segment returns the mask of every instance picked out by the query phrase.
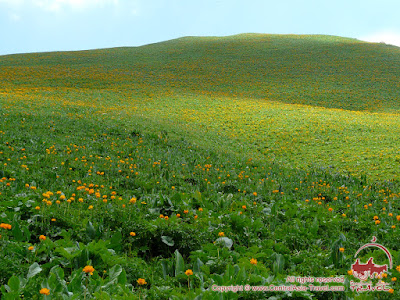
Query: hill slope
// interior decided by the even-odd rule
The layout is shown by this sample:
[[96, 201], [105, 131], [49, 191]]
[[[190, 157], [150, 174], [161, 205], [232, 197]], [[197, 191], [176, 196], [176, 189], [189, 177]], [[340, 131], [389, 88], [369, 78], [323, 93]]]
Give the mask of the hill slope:
[[400, 48], [380, 44], [365, 43], [357, 40], [332, 36], [306, 35], [278, 35], [244, 34], [222, 38], [206, 37], [189, 37], [133, 48], [121, 48], [73, 52], [45, 53], [3, 56], [0, 60], [2, 90], [31, 87], [37, 89], [71, 88], [113, 89], [141, 97], [143, 93], [150, 91], [154, 94], [174, 93], [178, 94], [187, 93], [245, 97], [352, 110], [389, 111], [400, 110]]
[[[345, 292], [316, 291], [216, 293], [212, 286], [284, 286], [294, 277], [318, 277], [329, 282], [332, 277], [344, 276], [347, 281], [356, 280], [349, 270], [355, 261], [354, 254], [374, 236], [393, 256], [393, 265], [385, 276], [389, 293], [378, 292], [381, 299], [400, 298], [400, 272], [399, 231], [400, 211], [399, 152], [400, 122], [398, 106], [398, 48], [336, 37], [316, 36], [284, 36], [248, 34], [222, 38], [185, 38], [139, 47], [74, 52], [42, 53], [0, 57], [0, 275], [1, 297], [5, 299], [38, 299], [49, 292], [52, 299], [196, 299], [241, 299], [292, 298], [317, 299], [358, 298], [359, 294], [338, 282]], [[390, 264], [382, 249], [365, 249], [357, 255], [362, 264], [372, 257], [377, 265]]]

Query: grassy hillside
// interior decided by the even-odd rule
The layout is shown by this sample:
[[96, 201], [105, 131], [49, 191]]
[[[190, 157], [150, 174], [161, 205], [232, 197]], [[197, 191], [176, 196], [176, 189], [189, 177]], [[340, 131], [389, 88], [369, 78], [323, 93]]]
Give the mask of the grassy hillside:
[[[180, 299], [192, 299], [201, 295], [206, 299], [221, 299], [211, 286], [285, 284], [287, 276], [344, 277], [354, 280], [348, 273], [358, 248], [374, 237], [392, 253], [394, 268], [387, 271], [388, 293], [378, 294], [383, 299], [397, 293], [400, 259], [398, 246], [400, 213], [399, 199], [400, 73], [400, 48], [331, 36], [317, 36], [243, 34], [229, 37], [187, 37], [140, 47], [0, 56], [0, 110], [2, 125], [0, 129], [0, 249], [0, 282], [4, 299], [30, 298], [105, 299], [167, 299], [174, 296]], [[360, 296], [347, 287], [346, 292], [250, 292], [222, 294], [223, 299], [303, 298], [336, 299], [345, 295], [353, 299]], [[381, 251], [364, 250], [359, 256], [365, 262], [372, 255], [378, 264], [389, 263]], [[44, 287], [50, 290], [49, 297], [39, 294]]]
[[122, 48], [75, 52], [46, 53], [3, 56], [0, 63], [2, 87], [0, 93], [9, 100], [34, 99], [35, 105], [49, 105], [42, 101], [54, 101], [60, 106], [103, 106], [107, 110], [113, 107], [131, 116], [153, 119], [172, 128], [180, 135], [189, 127], [194, 139], [204, 144], [218, 136], [225, 136], [221, 149], [230, 150], [229, 142], [241, 144], [249, 156], [278, 162], [287, 166], [305, 167], [309, 165], [332, 166], [339, 171], [358, 175], [365, 174], [374, 180], [397, 178], [400, 155], [394, 144], [400, 132], [397, 114], [399, 109], [400, 50], [396, 47], [362, 42], [353, 39], [325, 36], [267, 35], [248, 34], [221, 38], [208, 38], [190, 37], [134, 48]]

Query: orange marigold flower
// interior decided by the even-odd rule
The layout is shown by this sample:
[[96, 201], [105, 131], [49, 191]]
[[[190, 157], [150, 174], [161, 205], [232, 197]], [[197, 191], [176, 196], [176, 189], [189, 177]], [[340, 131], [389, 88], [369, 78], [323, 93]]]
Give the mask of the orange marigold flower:
[[188, 277], [189, 276], [193, 275], [193, 271], [190, 269], [189, 269], [185, 271], [185, 273]]
[[139, 278], [137, 281], [137, 282], [139, 285], [143, 285], [147, 284], [146, 280], [142, 278]]
[[46, 236], [42, 235], [41, 236], [40, 234], [39, 239], [42, 241], [46, 240]]
[[224, 232], [219, 232], [218, 235], [220, 237], [224, 237], [225, 236]]
[[46, 288], [42, 288], [40, 291], [40, 294], [49, 295], [50, 295], [50, 290]]
[[392, 288], [387, 291], [392, 294], [394, 292], [394, 288], [393, 290]]
[[340, 249], [339, 247], [339, 251], [343, 253], [345, 250], [342, 246]]
[[93, 272], [96, 270], [92, 267], [94, 266], [87, 265], [89, 266], [85, 266], [82, 271], [86, 273], [90, 273], [88, 274], [93, 275]]
[[136, 237], [136, 233], [134, 232], [130, 232], [130, 236], [134, 237], [135, 235]]
[[250, 258], [250, 263], [254, 265], [258, 264], [257, 263], [257, 259], [253, 258], [251, 260]]
[[28, 247], [29, 252], [30, 251], [33, 251], [35, 249], [33, 248], [35, 247], [32, 246]]
[[348, 275], [353, 275], [353, 270], [349, 270], [347, 271]]

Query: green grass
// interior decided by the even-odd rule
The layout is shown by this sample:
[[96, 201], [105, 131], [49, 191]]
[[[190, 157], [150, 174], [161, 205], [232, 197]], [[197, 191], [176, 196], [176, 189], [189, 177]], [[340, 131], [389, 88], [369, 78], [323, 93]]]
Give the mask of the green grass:
[[[347, 275], [358, 248], [375, 236], [393, 254], [394, 266], [400, 265], [398, 244], [399, 184], [397, 179], [399, 160], [399, 48], [338, 37], [313, 35], [306, 36], [245, 34], [227, 37], [189, 37], [133, 48], [120, 48], [85, 51], [0, 56], [0, 99], [2, 122], [0, 134], [0, 222], [11, 225], [12, 229], [1, 229], [0, 246], [2, 253], [0, 282], [4, 299], [15, 299], [22, 295], [30, 299], [49, 298], [144, 299], [193, 298], [202, 295], [204, 299], [219, 299], [219, 294], [210, 290], [211, 285], [284, 285], [287, 276], [306, 276], [325, 277]], [[331, 299], [338, 297], [363, 298], [348, 289], [345, 293], [295, 292], [292, 297]], [[224, 293], [224, 299], [265, 299], [268, 295], [286, 299], [290, 293]], [[361, 256], [365, 260], [372, 255], [379, 264], [388, 263], [380, 251], [364, 251]], [[398, 283], [389, 279], [400, 275], [398, 270], [391, 269], [387, 280], [398, 296]], [[96, 268], [92, 276], [81, 271], [87, 264]], [[39, 295], [40, 288], [49, 288], [50, 296]], [[140, 277], [148, 282], [141, 287], [137, 281]], [[195, 275], [184, 275], [187, 269], [192, 269]], [[45, 241], [39, 241], [40, 234], [47, 237]], [[382, 299], [390, 294], [378, 293]]]

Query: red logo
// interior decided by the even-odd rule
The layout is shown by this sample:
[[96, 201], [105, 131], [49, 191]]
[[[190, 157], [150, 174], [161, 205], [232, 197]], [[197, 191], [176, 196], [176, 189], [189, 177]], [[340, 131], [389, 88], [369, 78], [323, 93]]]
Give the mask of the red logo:
[[[382, 265], [374, 264], [373, 257], [370, 257], [366, 264], [361, 263], [358, 257], [356, 261], [352, 266], [351, 269], [353, 272], [353, 276], [363, 281], [367, 279], [368, 277], [372, 279], [373, 278], [378, 276], [382, 276], [383, 273], [387, 272], [388, 268], [388, 264]], [[385, 247], [381, 245], [376, 243], [376, 237], [374, 236], [370, 243], [368, 243], [359, 248], [354, 257], [356, 257], [360, 251], [366, 248], [371, 247], [376, 247], [383, 250], [386, 254], [389, 260], [390, 270], [393, 266], [392, 261], [392, 257], [389, 251]]]

